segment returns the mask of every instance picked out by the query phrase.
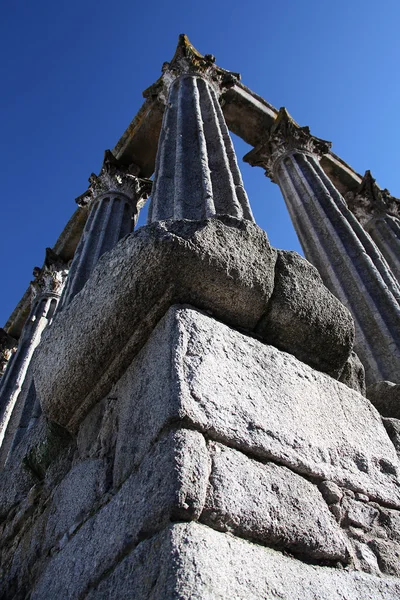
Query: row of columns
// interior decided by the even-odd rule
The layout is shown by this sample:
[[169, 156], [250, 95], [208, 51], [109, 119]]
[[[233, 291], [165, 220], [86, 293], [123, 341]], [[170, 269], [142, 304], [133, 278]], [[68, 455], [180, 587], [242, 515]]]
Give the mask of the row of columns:
[[[385, 379], [398, 382], [400, 373], [400, 286], [394, 275], [399, 273], [399, 215], [397, 201], [377, 188], [367, 174], [357, 193], [345, 200], [335, 188], [320, 166], [319, 158], [329, 150], [330, 144], [311, 135], [308, 128], [300, 128], [282, 108], [274, 125], [262, 143], [244, 158], [251, 164], [264, 167], [267, 174], [281, 189], [307, 259], [318, 268], [327, 286], [353, 313], [357, 331], [357, 350], [365, 366], [369, 382]], [[149, 223], [167, 219], [204, 219], [222, 214], [253, 221], [253, 217], [219, 101], [220, 94], [235, 82], [237, 75], [220, 69], [211, 55], [201, 56], [182, 35], [172, 63], [164, 63], [163, 76], [144, 94], [157, 97], [165, 106], [148, 217]], [[14, 445], [40, 412], [33, 381], [27, 378], [28, 367], [44, 327], [50, 323], [59, 302], [59, 310], [64, 310], [82, 288], [102, 255], [113, 248], [121, 238], [133, 230], [141, 206], [151, 191], [151, 181], [138, 177], [138, 166], [120, 164], [108, 150], [100, 174], [91, 176], [89, 190], [77, 199], [78, 204], [90, 206], [89, 216], [70, 268], [65, 290], [59, 300], [67, 269], [53, 257], [37, 275], [39, 279], [54, 282], [48, 290], [44, 285], [34, 297], [31, 315], [24, 329], [17, 351], [13, 354], [13, 340], [4, 338], [3, 364], [11, 355], [0, 389], [0, 443], [4, 436], [22, 387], [26, 390], [21, 396], [17, 430], [13, 429]]]
[[31, 312], [24, 327], [17, 347], [12, 337], [2, 330], [0, 334], [0, 366], [3, 372], [0, 382], [0, 464], [5, 462], [10, 451], [17, 445], [24, 433], [37, 419], [40, 414], [40, 405], [37, 398], [31, 367], [34, 359], [34, 352], [40, 341], [43, 330], [50, 324], [56, 311], [65, 308], [83, 287], [101, 256], [115, 246], [120, 239], [132, 231], [137, 220], [139, 211], [151, 189], [151, 181], [137, 176], [139, 170], [136, 165], [120, 165], [110, 151], [106, 151], [102, 168], [98, 176], [92, 174], [89, 179], [89, 190], [77, 199], [79, 205], [89, 205], [89, 213], [85, 228], [75, 253], [67, 279], [68, 267], [48, 248], [44, 267], [34, 269], [35, 280], [31, 283]]
[[40, 341], [43, 331], [51, 321], [56, 310], [68, 271], [67, 265], [51, 250], [47, 249], [43, 268], [34, 268], [35, 279], [31, 282], [31, 311], [22, 331], [18, 346], [10, 360], [0, 383], [0, 445], [2, 449], [2, 456], [11, 442], [10, 435], [4, 445], [4, 440], [9, 423], [18, 402], [19, 413], [23, 410], [20, 395], [23, 385], [26, 379], [34, 352]]

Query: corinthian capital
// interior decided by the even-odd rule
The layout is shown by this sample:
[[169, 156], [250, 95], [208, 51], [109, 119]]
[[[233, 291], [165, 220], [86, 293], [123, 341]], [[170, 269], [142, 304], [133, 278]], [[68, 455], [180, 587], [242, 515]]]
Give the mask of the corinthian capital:
[[300, 127], [292, 118], [283, 106], [279, 111], [277, 116], [265, 140], [264, 140], [244, 157], [244, 160], [253, 166], [260, 166], [264, 168], [268, 177], [275, 182], [274, 175], [275, 167], [280, 158], [292, 152], [297, 151], [313, 155], [319, 157], [329, 152], [332, 143], [311, 135], [309, 127]]
[[348, 192], [345, 197], [350, 209], [362, 225], [366, 225], [371, 219], [389, 215], [400, 218], [400, 200], [391, 195], [387, 189], [381, 190], [376, 183], [376, 180], [372, 177], [371, 173], [368, 169], [365, 173], [357, 192]]
[[15, 352], [17, 348], [17, 341], [4, 330], [5, 329], [0, 328], [0, 379], [4, 373], [9, 360]]
[[75, 200], [81, 207], [90, 204], [92, 200], [101, 195], [112, 192], [121, 193], [138, 202], [148, 197], [151, 191], [152, 180], [137, 177], [140, 170], [138, 166], [133, 163], [127, 166], [120, 163], [114, 156], [110, 150], [106, 150], [102, 167], [99, 175], [91, 174], [89, 178], [89, 189]]
[[53, 251], [49, 248], [46, 248], [46, 255], [43, 268], [35, 267], [33, 271], [34, 279], [31, 283], [31, 302], [34, 303], [41, 295], [49, 295], [58, 296], [61, 294], [68, 271], [68, 267], [64, 261]]
[[157, 98], [166, 105], [167, 103], [169, 89], [174, 80], [185, 74], [200, 76], [207, 80], [219, 92], [232, 87], [240, 78], [240, 74], [222, 69], [215, 64], [215, 57], [210, 54], [202, 55], [194, 48], [185, 34], [180, 34], [177, 47], [173, 60], [163, 63], [162, 72], [162, 76], [151, 86], [142, 93], [145, 98]]

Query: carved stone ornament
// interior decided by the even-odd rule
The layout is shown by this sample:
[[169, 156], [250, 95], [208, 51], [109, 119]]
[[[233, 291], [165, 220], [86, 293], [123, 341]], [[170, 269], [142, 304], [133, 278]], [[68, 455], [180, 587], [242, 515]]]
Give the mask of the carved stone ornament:
[[18, 344], [16, 340], [5, 331], [4, 329], [0, 328], [0, 378], [2, 377], [5, 371], [7, 364], [11, 357], [15, 353]]
[[240, 74], [222, 69], [215, 64], [215, 57], [210, 54], [202, 55], [194, 48], [185, 34], [179, 35], [178, 45], [174, 57], [170, 62], [165, 62], [162, 67], [162, 76], [142, 93], [145, 98], [158, 98], [162, 103], [167, 104], [169, 89], [173, 81], [182, 75], [187, 74], [197, 75], [202, 77], [208, 81], [214, 88], [219, 93], [235, 85], [240, 79]]
[[110, 150], [106, 150], [102, 167], [99, 175], [91, 174], [89, 181], [90, 185], [88, 190], [75, 200], [80, 206], [84, 206], [90, 203], [97, 197], [104, 194], [112, 192], [121, 193], [136, 201], [144, 200], [150, 195], [152, 183], [151, 180], [137, 177], [140, 169], [137, 165], [133, 164], [127, 166], [120, 163], [114, 156]]
[[41, 295], [51, 295], [58, 296], [61, 294], [68, 271], [68, 267], [56, 253], [49, 248], [46, 248], [46, 255], [44, 264], [42, 268], [34, 267], [33, 274], [35, 278], [30, 284], [31, 290], [31, 301], [32, 305]]
[[358, 219], [362, 225], [366, 225], [372, 218], [381, 218], [389, 215], [400, 218], [400, 200], [391, 195], [387, 189], [381, 190], [376, 183], [376, 180], [372, 177], [371, 172], [367, 170], [357, 191], [355, 192], [348, 192], [345, 196], [349, 208]]
[[285, 108], [281, 107], [266, 139], [244, 156], [244, 161], [253, 166], [260, 166], [264, 168], [268, 177], [275, 182], [274, 173], [277, 161], [286, 155], [296, 150], [302, 152], [314, 155], [319, 157], [328, 153], [331, 147], [331, 142], [326, 141], [311, 135], [309, 127], [300, 127], [292, 118]]

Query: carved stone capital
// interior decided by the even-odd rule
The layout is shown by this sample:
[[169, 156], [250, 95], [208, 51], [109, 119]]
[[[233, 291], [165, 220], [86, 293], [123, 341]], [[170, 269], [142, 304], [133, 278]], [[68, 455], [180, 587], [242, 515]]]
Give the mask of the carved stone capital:
[[31, 301], [32, 305], [40, 296], [46, 295], [57, 296], [61, 294], [68, 271], [68, 266], [56, 253], [49, 248], [46, 248], [46, 255], [43, 267], [34, 267], [33, 274], [35, 278], [31, 283]]
[[15, 353], [18, 344], [16, 340], [5, 331], [4, 329], [0, 328], [0, 378], [2, 377], [5, 371], [7, 364], [11, 357]]
[[300, 127], [292, 118], [283, 106], [279, 111], [275, 121], [271, 128], [267, 138], [245, 156], [243, 160], [253, 166], [260, 166], [264, 168], [268, 177], [275, 182], [274, 172], [276, 167], [277, 161], [286, 155], [294, 151], [299, 151], [319, 157], [328, 153], [331, 147], [331, 142], [326, 141], [311, 135], [309, 127]]
[[174, 57], [170, 62], [165, 62], [162, 67], [162, 76], [152, 85], [143, 92], [144, 98], [158, 98], [163, 104], [167, 104], [169, 89], [172, 83], [181, 76], [186, 74], [200, 76], [207, 80], [214, 88], [219, 93], [233, 86], [236, 82], [240, 80], [240, 74], [222, 69], [215, 64], [215, 57], [210, 54], [202, 55], [194, 48], [185, 34], [179, 35], [178, 45]]
[[121, 193], [138, 202], [148, 197], [151, 191], [152, 180], [137, 177], [140, 169], [137, 165], [133, 164], [127, 166], [120, 163], [114, 156], [110, 150], [106, 150], [102, 167], [99, 175], [91, 174], [89, 181], [90, 185], [87, 191], [75, 200], [81, 207], [91, 203], [94, 199], [104, 194], [113, 192], [117, 193]]
[[383, 217], [389, 215], [400, 218], [400, 200], [391, 195], [387, 189], [381, 190], [376, 183], [376, 180], [372, 177], [371, 172], [367, 170], [357, 191], [355, 192], [348, 192], [345, 196], [349, 208], [358, 219], [362, 225], [366, 225], [371, 219]]

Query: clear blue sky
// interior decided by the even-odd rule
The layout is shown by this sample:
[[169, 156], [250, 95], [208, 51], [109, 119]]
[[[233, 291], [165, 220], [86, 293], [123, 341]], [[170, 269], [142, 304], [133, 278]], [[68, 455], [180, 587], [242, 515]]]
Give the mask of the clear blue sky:
[[[32, 268], [43, 263], [45, 246], [52, 246], [76, 207], [74, 199], [86, 189], [88, 175], [100, 169], [104, 149], [113, 147], [142, 103], [141, 92], [158, 78], [162, 62], [172, 59], [179, 33], [186, 33], [199, 52], [215, 54], [219, 66], [242, 73], [242, 82], [277, 107], [285, 106], [300, 125], [309, 125], [314, 135], [333, 141], [333, 150], [359, 172], [370, 169], [380, 185], [400, 197], [399, 105], [400, 25], [400, 2], [396, 0], [335, 0], [280, 0], [178, 2], [146, 2], [90, 0], [24, 0], [5, 3], [2, 8], [0, 43], [2, 47], [1, 141], [2, 189], [0, 252], [0, 325], [4, 324], [32, 278]], [[250, 147], [234, 139], [245, 183], [258, 224], [266, 230], [274, 246], [300, 250], [278, 188], [264, 176], [262, 170], [243, 164], [241, 160]]]

